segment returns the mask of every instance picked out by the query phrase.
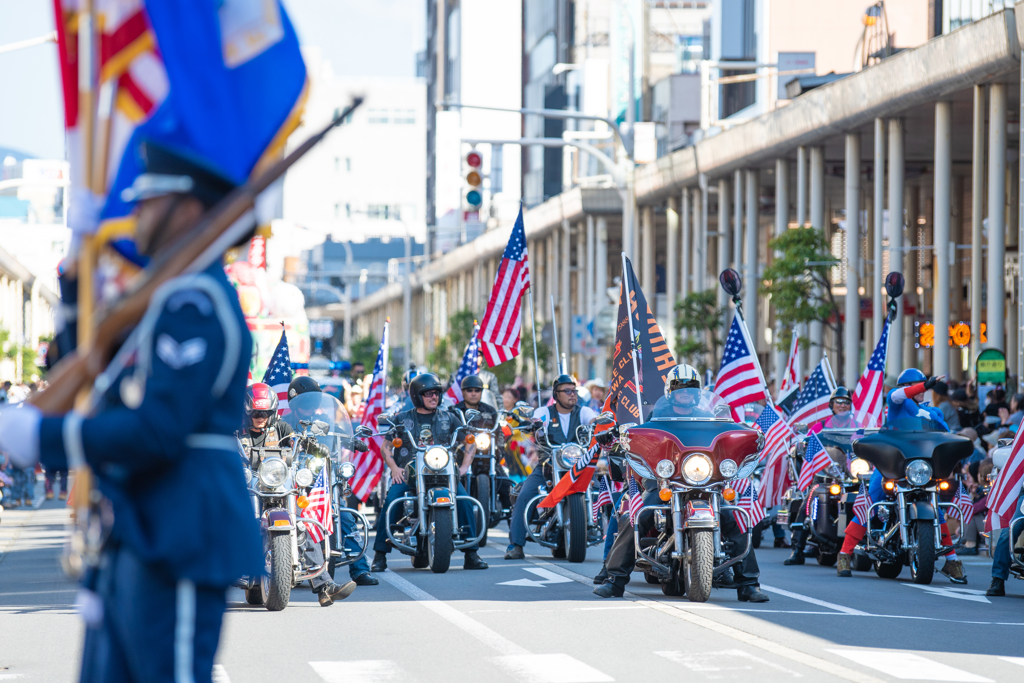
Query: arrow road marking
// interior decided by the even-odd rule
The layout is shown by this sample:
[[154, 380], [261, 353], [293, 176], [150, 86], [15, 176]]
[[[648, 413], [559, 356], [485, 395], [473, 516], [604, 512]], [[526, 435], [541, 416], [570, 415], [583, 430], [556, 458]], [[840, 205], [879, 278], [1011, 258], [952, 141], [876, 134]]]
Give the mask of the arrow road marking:
[[565, 577], [550, 571], [542, 568], [526, 567], [525, 570], [535, 575], [540, 576], [542, 580], [526, 579], [521, 579], [497, 583], [497, 585], [505, 585], [527, 587], [543, 588], [547, 584], [572, 583], [573, 579]]
[[985, 596], [985, 591], [974, 589], [913, 584], [914, 583], [902, 583], [906, 586], [921, 589], [931, 594], [957, 599], [983, 603], [988, 604], [992, 604]]

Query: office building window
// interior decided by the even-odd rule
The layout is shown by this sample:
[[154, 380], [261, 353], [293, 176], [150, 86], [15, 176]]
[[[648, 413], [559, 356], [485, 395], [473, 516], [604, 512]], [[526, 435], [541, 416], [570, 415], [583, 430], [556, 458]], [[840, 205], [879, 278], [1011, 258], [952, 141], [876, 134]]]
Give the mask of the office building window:
[[368, 123], [373, 124], [389, 124], [389, 111], [386, 109], [375, 109], [371, 108], [368, 112]]
[[376, 204], [369, 204], [367, 210], [367, 218], [374, 220], [401, 220], [401, 212], [400, 205]]
[[346, 172], [351, 172], [352, 168], [351, 158], [346, 156], [345, 161], [345, 168]]
[[393, 111], [392, 116], [392, 123], [397, 124], [403, 124], [408, 125], [416, 123], [416, 119], [415, 110], [411, 109], [398, 109]]

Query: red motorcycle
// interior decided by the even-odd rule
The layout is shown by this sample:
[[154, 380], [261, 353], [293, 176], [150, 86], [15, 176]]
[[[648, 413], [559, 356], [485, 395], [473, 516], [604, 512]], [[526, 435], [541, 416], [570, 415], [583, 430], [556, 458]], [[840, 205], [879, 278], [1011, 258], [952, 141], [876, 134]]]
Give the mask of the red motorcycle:
[[[643, 479], [646, 490], [656, 487], [662, 505], [645, 505], [633, 530], [638, 564], [650, 582], [660, 582], [664, 594], [671, 596], [687, 595], [691, 602], [705, 602], [709, 597], [714, 581], [747, 555], [751, 548], [750, 515], [733, 503], [737, 495], [730, 483], [750, 476], [756, 468], [764, 441], [760, 431], [734, 421], [728, 405], [715, 393], [690, 387], [673, 392], [656, 403], [649, 420], [642, 425], [628, 424], [619, 426], [620, 444], [633, 471]], [[721, 536], [721, 514], [734, 512], [746, 517], [745, 550], [736, 553]], [[642, 519], [644, 515], [653, 515], [653, 526]], [[650, 531], [642, 534], [641, 527], [650, 527]]]

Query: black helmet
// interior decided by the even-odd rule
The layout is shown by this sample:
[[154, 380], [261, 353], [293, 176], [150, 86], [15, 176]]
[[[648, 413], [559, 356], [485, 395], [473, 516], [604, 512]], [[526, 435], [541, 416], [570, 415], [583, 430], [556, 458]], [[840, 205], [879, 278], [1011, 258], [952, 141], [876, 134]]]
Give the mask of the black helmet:
[[469, 375], [462, 380], [459, 387], [464, 391], [467, 389], [478, 389], [482, 391], [484, 388], [484, 383], [480, 376], [473, 374], [475, 375]]
[[849, 392], [845, 387], [840, 386], [835, 389], [831, 395], [829, 402], [830, 409], [834, 400], [839, 399], [844, 399], [849, 401], [853, 401]]
[[574, 387], [576, 384], [575, 380], [571, 376], [567, 374], [560, 374], [552, 383], [552, 390], [556, 390], [560, 385], [567, 384], [572, 384]]
[[322, 390], [318, 382], [310, 376], [297, 376], [290, 383], [288, 389], [288, 398], [292, 399], [301, 394], [312, 392], [321, 392]]
[[443, 391], [442, 386], [438, 378], [433, 373], [422, 373], [413, 378], [409, 385], [409, 395], [413, 404], [417, 408], [424, 408], [422, 396], [424, 392], [432, 390]]

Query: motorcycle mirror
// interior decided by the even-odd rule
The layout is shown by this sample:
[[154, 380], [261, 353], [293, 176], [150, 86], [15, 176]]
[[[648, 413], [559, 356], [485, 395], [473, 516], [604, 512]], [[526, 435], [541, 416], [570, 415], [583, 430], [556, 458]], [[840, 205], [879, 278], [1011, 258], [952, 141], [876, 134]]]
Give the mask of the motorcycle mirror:
[[885, 280], [885, 289], [890, 298], [897, 298], [901, 296], [904, 290], [905, 282], [904, 278], [901, 273], [897, 271], [893, 271], [888, 274]]
[[377, 418], [378, 429], [381, 429], [382, 426], [393, 426], [390, 417], [386, 415], [379, 415]]
[[730, 268], [722, 271], [719, 277], [720, 284], [726, 293], [733, 297], [737, 297], [742, 289], [742, 279], [735, 269]]
[[467, 423], [473, 422], [479, 418], [482, 414], [479, 410], [471, 409], [465, 412], [465, 419]]
[[313, 426], [315, 430], [322, 434], [326, 434], [328, 432], [330, 425], [324, 421], [318, 420], [313, 422]]
[[373, 430], [365, 425], [361, 425], [357, 427], [354, 433], [355, 436], [361, 439], [370, 438], [373, 434]]

